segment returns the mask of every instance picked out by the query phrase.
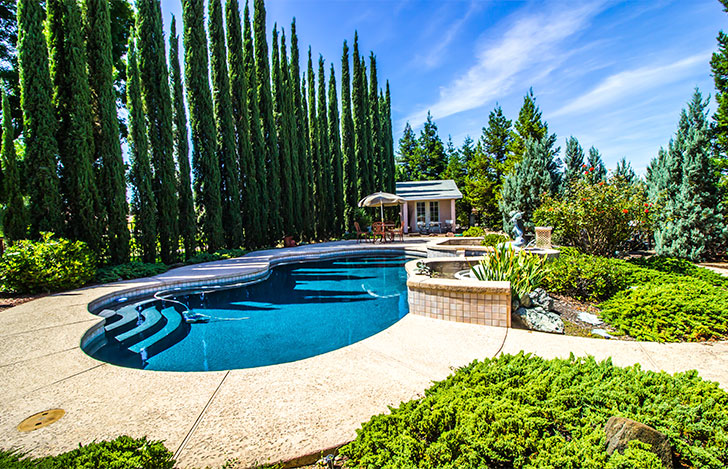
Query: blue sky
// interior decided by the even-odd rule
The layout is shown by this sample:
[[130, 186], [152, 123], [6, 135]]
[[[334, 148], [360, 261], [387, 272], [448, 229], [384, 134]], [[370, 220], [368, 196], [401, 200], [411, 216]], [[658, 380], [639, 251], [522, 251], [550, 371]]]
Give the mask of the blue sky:
[[[559, 2], [555, 1], [413, 0], [267, 0], [266, 4], [269, 33], [275, 21], [288, 31], [292, 17], [296, 17], [300, 47], [311, 45], [313, 53], [335, 63], [339, 79], [342, 40], [353, 41], [353, 31], [358, 29], [362, 54], [373, 49], [378, 61], [380, 83], [389, 78], [392, 94], [395, 147], [407, 120], [418, 130], [430, 109], [444, 141], [450, 135], [458, 146], [468, 134], [477, 141], [492, 109], [498, 102], [509, 119], [515, 119], [525, 94], [531, 86], [551, 132], [555, 132], [563, 149], [567, 136], [576, 136], [585, 148], [597, 146], [610, 169], [624, 155], [640, 173], [674, 133], [679, 115], [697, 85], [705, 96], [714, 92], [709, 62], [718, 31], [728, 26], [728, 17], [717, 0]], [[161, 0], [166, 24], [173, 13], [181, 20], [181, 0]]]

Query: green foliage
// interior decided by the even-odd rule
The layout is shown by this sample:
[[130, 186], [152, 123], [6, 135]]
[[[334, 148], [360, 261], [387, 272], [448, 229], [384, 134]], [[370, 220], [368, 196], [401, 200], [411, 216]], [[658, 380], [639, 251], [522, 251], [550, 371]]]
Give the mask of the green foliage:
[[644, 454], [644, 446], [633, 445], [621, 456], [607, 456], [603, 426], [611, 415], [624, 416], [650, 425], [665, 434], [682, 466], [718, 469], [728, 464], [725, 446], [728, 441], [728, 394], [715, 383], [702, 380], [695, 371], [671, 375], [641, 370], [639, 365], [623, 368], [612, 365], [611, 361], [598, 362], [590, 357], [547, 360], [521, 353], [472, 363], [426, 390], [424, 397], [403, 403], [386, 414], [375, 416], [363, 424], [354, 441], [341, 449], [351, 467], [404, 468], [428, 467], [449, 468], [504, 467], [535, 468], [618, 468], [642, 456], [642, 462], [628, 467], [653, 468], [654, 459]]
[[166, 272], [169, 268], [166, 264], [158, 263], [129, 262], [125, 264], [101, 267], [96, 270], [95, 282], [103, 284], [123, 280], [150, 277]]
[[337, 235], [343, 233], [347, 224], [344, 219], [344, 207], [345, 201], [343, 179], [343, 161], [341, 147], [338, 98], [336, 91], [336, 80], [333, 62], [330, 69], [328, 95], [329, 103], [328, 116], [330, 145], [329, 146], [331, 155], [330, 160], [330, 166], [332, 169], [332, 173], [331, 177], [333, 189], [330, 191], [333, 198], [333, 221], [334, 219], [332, 234]]
[[728, 337], [728, 313], [724, 307], [728, 302], [728, 290], [714, 287], [708, 284], [692, 279], [685, 278], [676, 283], [650, 283], [636, 286], [619, 292], [601, 305], [602, 315], [610, 324], [637, 339], [664, 342], [718, 340]]
[[418, 140], [413, 140], [414, 134], [411, 130], [405, 129], [405, 134], [400, 141], [400, 153], [406, 173], [407, 180], [431, 180], [441, 178], [448, 163], [444, 145], [438, 134], [438, 128], [429, 111]]
[[197, 254], [186, 261], [187, 265], [193, 264], [216, 261], [218, 260], [235, 258], [244, 256], [248, 251], [239, 247], [238, 249], [226, 249], [217, 251], [213, 253], [209, 253], [209, 252]]
[[628, 446], [623, 453], [615, 452], [610, 458], [605, 469], [661, 469], [664, 467], [662, 462], [658, 456], [651, 450], [651, 445], [642, 442], [638, 440], [633, 440], [628, 443]]
[[49, 57], [44, 29], [45, 13], [41, 4], [36, 0], [19, 0], [17, 6], [18, 36], [18, 58], [20, 73], [21, 105], [23, 112], [23, 127], [27, 183], [30, 199], [29, 210], [30, 214], [31, 236], [38, 236], [41, 231], [61, 232], [63, 227], [59, 178], [58, 173], [58, 147], [55, 134], [57, 126], [52, 101], [53, 90], [49, 68]]
[[[358, 200], [371, 193], [371, 167], [368, 162], [368, 156], [369, 151], [367, 133], [368, 109], [366, 106], [366, 99], [367, 91], [364, 83], [366, 79], [359, 53], [358, 34], [355, 30], [354, 41], [352, 55], [352, 109], [354, 128], [354, 151], [356, 159], [357, 177]], [[309, 86], [311, 86], [310, 80], [309, 76]]]
[[506, 281], [510, 282], [513, 298], [521, 298], [540, 286], [541, 281], [546, 273], [545, 258], [522, 250], [516, 252], [511, 244], [499, 244], [494, 246], [493, 252], [489, 255], [484, 257], [477, 265], [471, 268], [473, 274], [479, 281]]
[[315, 199], [317, 206], [317, 220], [320, 225], [319, 237], [323, 239], [332, 236], [332, 223], [334, 219], [334, 207], [332, 184], [331, 164], [330, 157], [331, 153], [330, 149], [327, 101], [326, 96], [326, 83], [323, 57], [319, 55], [318, 68], [317, 118], [319, 151], [314, 170], [318, 172], [316, 180], [317, 184], [314, 188]]
[[494, 233], [489, 233], [484, 235], [484, 239], [481, 241], [481, 245], [486, 246], [494, 246], [510, 241], [510, 238], [506, 235]]
[[354, 146], [354, 125], [351, 108], [350, 74], [349, 69], [349, 51], [346, 40], [344, 41], [341, 63], [342, 68], [341, 85], [341, 142], [343, 165], [343, 188], [345, 197], [344, 212], [345, 229], [353, 231], [354, 213], [358, 201], [357, 180], [357, 163]]
[[638, 179], [636, 174], [630, 163], [629, 163], [624, 156], [618, 163], [616, 168], [614, 172], [614, 176], [622, 179], [629, 184], [633, 184], [637, 182]]
[[662, 272], [687, 276], [697, 279], [714, 286], [723, 287], [728, 288], [728, 277], [727, 277], [703, 267], [698, 266], [690, 261], [683, 259], [672, 258], [661, 256], [653, 256], [648, 258], [637, 258], [630, 260], [630, 263], [650, 269]]
[[722, 31], [717, 35], [717, 39], [718, 50], [713, 53], [710, 64], [716, 90], [715, 99], [717, 106], [715, 114], [713, 116], [713, 129], [715, 137], [715, 142], [714, 144], [719, 164], [719, 168], [724, 171], [728, 163], [728, 35]]
[[54, 239], [53, 234], [43, 232], [40, 241], [22, 240], [7, 248], [0, 259], [0, 275], [6, 288], [16, 292], [49, 292], [72, 289], [82, 286], [94, 277], [96, 265], [96, 258], [86, 244], [80, 241], [72, 241], [62, 238]]
[[510, 145], [510, 153], [505, 163], [505, 174], [510, 174], [515, 166], [522, 160], [526, 151], [527, 142], [530, 140], [539, 141], [549, 136], [548, 131], [548, 124], [542, 120], [542, 112], [536, 103], [536, 99], [532, 87], [524, 97], [523, 103], [519, 111], [518, 119], [514, 122], [514, 130], [513, 139]]
[[563, 179], [565, 183], [563, 189], [565, 189], [572, 185], [574, 181], [583, 177], [586, 167], [585, 168], [584, 157], [585, 157], [583, 149], [576, 138], [572, 136], [567, 141], [564, 156], [564, 174]]
[[613, 178], [606, 182], [602, 181], [595, 183], [588, 178], [574, 179], [561, 196], [547, 197], [534, 214], [534, 222], [539, 226], [553, 226], [556, 240], [562, 244], [576, 247], [584, 253], [607, 256], [615, 256], [620, 245], [638, 231], [651, 234], [652, 218], [653, 211], [648, 201], [643, 185], [631, 184], [620, 178]]
[[175, 463], [172, 452], [167, 449], [161, 441], [152, 441], [145, 438], [137, 439], [126, 436], [121, 436], [113, 440], [91, 443], [85, 446], [81, 445], [76, 449], [59, 455], [39, 458], [31, 458], [19, 453], [7, 451], [0, 451], [0, 464], [3, 468], [12, 469], [36, 468], [41, 469], [129, 468], [150, 469], [172, 469]]
[[385, 182], [385, 174], [386, 166], [384, 161], [385, 151], [382, 141], [382, 123], [380, 119], [379, 99], [378, 92], [379, 90], [376, 63], [376, 58], [373, 52], [370, 52], [369, 61], [369, 91], [368, 95], [369, 113], [369, 118], [372, 142], [370, 160], [372, 167], [373, 191], [386, 191]]
[[10, 107], [7, 94], [0, 91], [2, 103], [2, 142], [0, 152], [0, 164], [4, 169], [3, 177], [0, 181], [0, 188], [2, 192], [0, 196], [0, 203], [6, 204], [2, 222], [2, 226], [4, 237], [11, 241], [26, 238], [28, 231], [28, 216], [22, 191], [21, 176], [19, 170], [14, 141], [14, 131], [12, 125]]
[[385, 87], [386, 89], [384, 98], [383, 111], [384, 116], [382, 119], [383, 125], [386, 127], [383, 131], [383, 139], [387, 154], [387, 171], [387, 185], [386, 192], [395, 193], [396, 189], [395, 178], [396, 166], [393, 143], [393, 131], [391, 113], [391, 99], [389, 83], [387, 79]]
[[481, 227], [473, 226], [464, 231], [462, 234], [465, 237], [480, 237], [485, 236], [486, 233], [485, 229]]
[[586, 164], [589, 178], [592, 182], [597, 183], [606, 180], [607, 171], [599, 152], [593, 145], [589, 150]]

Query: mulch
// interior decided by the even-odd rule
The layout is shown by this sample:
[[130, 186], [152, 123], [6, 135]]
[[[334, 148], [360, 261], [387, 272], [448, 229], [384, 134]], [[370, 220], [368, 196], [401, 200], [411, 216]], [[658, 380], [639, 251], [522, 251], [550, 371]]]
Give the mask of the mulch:
[[47, 296], [47, 294], [22, 294], [6, 293], [0, 292], [0, 312], [19, 305], [42, 297]]

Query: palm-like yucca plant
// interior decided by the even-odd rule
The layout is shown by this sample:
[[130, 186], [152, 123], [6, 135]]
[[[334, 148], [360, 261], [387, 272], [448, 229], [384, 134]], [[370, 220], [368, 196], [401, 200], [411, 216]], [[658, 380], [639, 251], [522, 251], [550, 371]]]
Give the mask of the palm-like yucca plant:
[[510, 244], [502, 243], [495, 246], [493, 252], [471, 268], [473, 274], [479, 281], [510, 281], [512, 295], [519, 299], [538, 287], [546, 272], [545, 259], [539, 256], [523, 250], [516, 252]]

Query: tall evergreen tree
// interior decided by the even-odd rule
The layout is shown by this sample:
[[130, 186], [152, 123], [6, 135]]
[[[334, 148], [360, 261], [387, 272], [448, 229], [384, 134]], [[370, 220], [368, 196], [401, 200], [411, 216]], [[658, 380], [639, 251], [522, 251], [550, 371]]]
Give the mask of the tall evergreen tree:
[[121, 152], [114, 85], [114, 67], [113, 63], [109, 3], [105, 0], [85, 0], [85, 15], [89, 79], [94, 117], [97, 125], [93, 126], [95, 149], [94, 160], [100, 168], [97, 183], [102, 203], [106, 210], [106, 219], [102, 221], [102, 227], [105, 228], [108, 245], [108, 252], [112, 263], [117, 264], [128, 262], [129, 256], [129, 233], [127, 219], [128, 209], [124, 171], [124, 165]]
[[103, 251], [100, 220], [104, 211], [99, 198], [93, 171], [94, 152], [91, 95], [87, 70], [86, 51], [82, 35], [82, 25], [80, 8], [75, 0], [49, 0], [46, 5], [48, 14], [47, 34], [50, 51], [51, 76], [54, 84], [54, 101], [58, 123], [57, 136], [62, 165], [61, 178], [67, 218], [66, 236], [86, 242], [92, 250], [99, 254]]
[[358, 43], [358, 33], [355, 32], [354, 42], [352, 56], [353, 74], [352, 79], [352, 110], [354, 126], [354, 150], [356, 159], [357, 175], [357, 182], [358, 200], [369, 194], [369, 186], [368, 182], [371, 178], [369, 174], [371, 167], [368, 165], [367, 154], [369, 150], [368, 146], [367, 125], [367, 115], [368, 111], [364, 98], [367, 91], [363, 86], [363, 74], [359, 52]]
[[246, 0], [243, 17], [244, 27], [244, 63], [247, 82], [247, 99], [249, 124], [252, 154], [259, 199], [259, 217], [255, 222], [259, 223], [260, 240], [256, 245], [261, 246], [269, 244], [268, 223], [270, 211], [269, 202], [269, 192], [266, 186], [267, 176], [267, 171], [265, 163], [265, 143], [261, 124], [254, 50], [253, 41], [253, 35], [250, 20], [249, 7]]
[[542, 121], [542, 113], [540, 109], [536, 104], [532, 87], [524, 97], [522, 106], [519, 112], [518, 118], [514, 123], [514, 128], [515, 134], [511, 148], [511, 154], [508, 159], [506, 164], [505, 173], [509, 174], [513, 168], [522, 158], [525, 151], [527, 140], [532, 139], [538, 141], [548, 134], [548, 126], [546, 122]]
[[589, 150], [587, 160], [588, 172], [590, 173], [590, 177], [593, 182], [597, 182], [606, 181], [607, 171], [603, 161], [599, 152], [593, 145]]
[[222, 223], [220, 168], [216, 153], [215, 126], [209, 80], [207, 40], [205, 36], [204, 21], [204, 0], [183, 0], [185, 64], [185, 74], [187, 89], [187, 99], [190, 112], [191, 138], [193, 147], [192, 160], [194, 175], [195, 197], [200, 213], [200, 225], [205, 243], [209, 252], [214, 252], [224, 245], [224, 235]]
[[290, 228], [300, 236], [304, 235], [306, 219], [301, 218], [302, 210], [302, 184], [299, 159], [305, 156], [301, 149], [303, 145], [299, 135], [297, 135], [297, 114], [294, 84], [294, 80], [291, 74], [291, 67], [287, 56], [285, 31], [282, 31], [281, 44], [281, 79], [283, 90], [283, 100], [285, 125], [287, 129], [288, 147], [288, 155], [287, 168], [285, 172], [290, 183], [290, 201], [291, 207], [290, 222]]
[[616, 168], [614, 172], [614, 176], [623, 179], [626, 183], [632, 184], [636, 182], [637, 178], [636, 174], [633, 169], [630, 163], [629, 163], [624, 156], [618, 163]]
[[133, 234], [136, 242], [140, 247], [143, 262], [156, 263], [157, 243], [157, 223], [156, 204], [152, 187], [153, 178], [149, 154], [145, 117], [141, 95], [141, 86], [135, 44], [135, 34], [130, 34], [129, 41], [126, 76], [127, 80], [128, 140], [129, 145], [131, 168], [129, 174], [129, 178], [131, 185], [131, 210], [134, 220], [134, 227]]
[[299, 183], [300, 215], [298, 223], [298, 229], [306, 239], [310, 239], [313, 235], [313, 227], [309, 220], [313, 218], [311, 190], [310, 159], [308, 152], [308, 131], [305, 123], [307, 116], [307, 111], [305, 103], [305, 91], [301, 84], [301, 76], [299, 60], [299, 51], [295, 19], [291, 23], [291, 46], [290, 77], [292, 85], [291, 93], [294, 100], [295, 118], [295, 146], [297, 157], [294, 161], [298, 164]]
[[584, 153], [583, 149], [576, 138], [572, 136], [566, 142], [566, 147], [564, 155], [564, 163], [565, 167], [564, 174], [565, 188], [567, 188], [576, 180], [580, 179], [584, 174], [585, 170]]
[[331, 66], [329, 80], [329, 109], [328, 113], [329, 135], [330, 165], [332, 176], [332, 186], [329, 192], [333, 195], [333, 209], [334, 221], [332, 235], [339, 235], [345, 231], [344, 209], [343, 163], [341, 149], [341, 140], [339, 130], [339, 110], [334, 67], [333, 62]]
[[[718, 49], [712, 56], [710, 64], [716, 90], [715, 99], [717, 107], [713, 117], [713, 121], [712, 130], [715, 136], [714, 143], [714, 152], [717, 159], [717, 168], [724, 173], [728, 170], [728, 35], [721, 30], [717, 37]], [[721, 0], [726, 8], [726, 12], [728, 9], [725, 0]]]
[[361, 64], [361, 85], [360, 89], [362, 94], [363, 114], [362, 119], [364, 122], [364, 132], [366, 153], [364, 152], [366, 172], [366, 181], [365, 185], [367, 194], [374, 192], [375, 190], [376, 169], [374, 165], [374, 160], [373, 153], [374, 143], [372, 131], [372, 125], [369, 113], [369, 92], [366, 63], [365, 56], [360, 56]]
[[[166, 58], [160, 0], [140, 0], [136, 2], [137, 12], [136, 22], [138, 60], [144, 108], [147, 119], [152, 165], [154, 170], [153, 187], [157, 204], [158, 224], [158, 232], [161, 260], [166, 263], [176, 262], [179, 245], [178, 216], [174, 154], [174, 139], [172, 125], [171, 95], [169, 87], [169, 76]], [[185, 29], [187, 29], [187, 19], [185, 19]], [[204, 34], [200, 37], [204, 40]]]
[[349, 51], [346, 40], [344, 42], [341, 63], [342, 68], [341, 95], [341, 130], [343, 169], [343, 188], [345, 197], [344, 210], [345, 229], [353, 232], [354, 212], [358, 204], [357, 171], [357, 162], [355, 150], [355, 143], [354, 122], [352, 116], [352, 112], [349, 64]]
[[[301, 103], [303, 118], [303, 126], [307, 156], [303, 161], [302, 174], [307, 182], [304, 195], [310, 203], [307, 211], [311, 218], [316, 220], [317, 209], [315, 203], [315, 197], [313, 191], [315, 184], [315, 175], [313, 171], [313, 160], [315, 157], [314, 147], [315, 139], [313, 139], [315, 128], [311, 129], [309, 119], [310, 111], [307, 98], [310, 88], [306, 83], [306, 75], [302, 76], [301, 91]], [[318, 231], [318, 223], [315, 221], [308, 224], [308, 229], [306, 232], [309, 239], [315, 239]], [[312, 67], [309, 59], [309, 65], [308, 70], [312, 72]]]
[[248, 80], [245, 68], [245, 59], [243, 51], [243, 40], [238, 0], [228, 0], [226, 4], [226, 14], [227, 38], [233, 117], [235, 126], [238, 162], [241, 173], [240, 182], [242, 195], [241, 206], [245, 236], [245, 246], [252, 248], [263, 245], [266, 237], [262, 231], [264, 227], [260, 225], [262, 205], [260, 192], [262, 188], [257, 177], [257, 170], [252, 149], [249, 110], [247, 101], [249, 89]]
[[418, 141], [418, 148], [415, 154], [414, 162], [410, 164], [414, 167], [414, 174], [416, 180], [432, 180], [440, 178], [446, 167], [447, 163], [447, 158], [444, 146], [438, 134], [438, 129], [436, 124], [433, 120], [431, 115], [428, 111], [427, 119], [420, 133]]
[[387, 191], [394, 194], [396, 190], [395, 177], [396, 167], [393, 142], [393, 130], [391, 114], [391, 97], [389, 83], [387, 79], [386, 84], [385, 99], [386, 119], [385, 121], [387, 129], [384, 136], [384, 143], [387, 148], [388, 160], [388, 187]]
[[43, 230], [62, 234], [63, 228], [60, 188], [58, 173], [58, 148], [55, 134], [56, 124], [52, 100], [53, 90], [49, 68], [49, 59], [44, 27], [45, 16], [41, 3], [35, 0], [18, 0], [17, 7], [18, 35], [18, 55], [21, 97], [21, 106], [23, 113], [23, 136], [25, 144], [25, 161], [27, 184], [30, 197], [29, 209], [30, 225], [30, 236], [34, 238]]
[[179, 55], [179, 38], [177, 34], [175, 17], [172, 17], [170, 32], [170, 66], [172, 94], [175, 154], [178, 168], [177, 186], [180, 234], [182, 238], [186, 257], [188, 259], [196, 253], [196, 244], [197, 228], [191, 183], [187, 121]]
[[319, 129], [318, 133], [319, 139], [319, 162], [318, 170], [320, 173], [319, 180], [320, 186], [317, 188], [320, 193], [319, 199], [322, 204], [322, 212], [323, 218], [322, 223], [324, 232], [327, 237], [333, 235], [334, 216], [334, 193], [332, 185], [332, 177], [331, 154], [329, 138], [329, 126], [327, 114], [328, 110], [326, 95], [326, 82], [323, 57], [319, 55], [318, 80], [318, 115], [317, 117]]
[[405, 180], [415, 180], [415, 164], [416, 153], [418, 149], [418, 144], [416, 136], [409, 122], [407, 122], [402, 136], [399, 141], [398, 154], [399, 165]]
[[320, 192], [322, 187], [320, 165], [321, 159], [321, 148], [319, 135], [320, 127], [318, 124], [316, 101], [316, 92], [315, 77], [313, 67], [311, 51], [309, 46], [308, 57], [308, 68], [307, 72], [308, 80], [308, 116], [309, 138], [309, 151], [311, 164], [312, 202], [314, 208], [315, 230], [315, 235], [317, 239], [323, 239], [326, 235], [323, 217], [325, 213], [324, 209], [323, 194]]
[[378, 92], [378, 82], [376, 64], [376, 58], [372, 52], [370, 52], [369, 85], [369, 92], [368, 97], [369, 103], [369, 118], [371, 129], [371, 139], [373, 144], [370, 153], [372, 161], [373, 187], [374, 191], [385, 191], [385, 176], [384, 153], [380, 115]]
[[4, 169], [4, 176], [2, 182], [2, 196], [6, 204], [6, 208], [3, 219], [3, 231], [5, 238], [12, 241], [27, 238], [28, 228], [28, 222], [27, 213], [21, 187], [21, 182], [14, 142], [14, 129], [12, 123], [11, 109], [7, 94], [1, 91], [2, 99], [2, 144], [0, 150], [0, 161]]
[[216, 145], [217, 159], [220, 166], [220, 184], [222, 204], [222, 209], [225, 219], [223, 227], [227, 248], [237, 248], [243, 245], [243, 229], [242, 220], [239, 177], [240, 173], [236, 151], [235, 130], [233, 122], [230, 84], [227, 63], [227, 55], [223, 25], [222, 5], [220, 0], [210, 0], [208, 5], [209, 9], [209, 19], [210, 59], [215, 123], [216, 129]]
[[295, 216], [293, 202], [293, 195], [291, 165], [292, 141], [289, 117], [289, 111], [287, 107], [287, 93], [285, 76], [287, 72], [286, 64], [281, 63], [277, 28], [274, 24], [272, 36], [273, 40], [272, 63], [273, 109], [275, 125], [279, 147], [279, 154], [278, 166], [280, 173], [279, 177], [281, 189], [280, 199], [281, 207], [281, 216], [287, 235], [292, 234]]
[[273, 113], [273, 105], [271, 91], [270, 71], [265, 19], [266, 14], [263, 0], [254, 0], [255, 4], [253, 27], [255, 46], [256, 81], [262, 126], [263, 137], [265, 145], [265, 155], [268, 195], [268, 217], [269, 239], [274, 242], [279, 240], [283, 232], [281, 209], [281, 188], [278, 144]]

